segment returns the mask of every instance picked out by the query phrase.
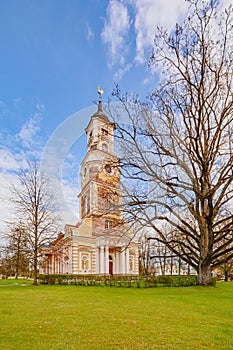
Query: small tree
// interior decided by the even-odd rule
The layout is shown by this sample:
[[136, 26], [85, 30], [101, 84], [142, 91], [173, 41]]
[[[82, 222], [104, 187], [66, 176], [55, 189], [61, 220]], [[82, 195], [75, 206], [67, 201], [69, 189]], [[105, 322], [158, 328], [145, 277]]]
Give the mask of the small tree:
[[37, 285], [37, 280], [39, 260], [41, 248], [55, 237], [55, 233], [57, 232], [58, 222], [59, 217], [57, 205], [54, 196], [49, 188], [49, 183], [45, 175], [40, 173], [38, 165], [36, 162], [29, 162], [27, 169], [21, 169], [18, 177], [19, 181], [19, 186], [13, 186], [12, 190], [13, 196], [12, 200], [15, 205], [16, 210], [19, 216], [25, 232], [27, 244], [32, 260], [33, 269], [34, 285]]
[[[117, 110], [112, 111], [122, 151], [121, 168], [122, 174], [129, 183], [125, 206], [125, 210], [131, 219], [139, 221], [143, 226], [151, 227], [174, 255], [179, 256], [181, 251], [183, 260], [197, 271], [199, 285], [212, 285], [211, 271], [222, 264], [226, 260], [232, 259], [233, 225], [232, 215], [233, 193], [233, 154], [232, 150], [233, 132], [233, 11], [231, 6], [220, 14], [218, 12], [219, 1], [215, 0], [206, 1], [190, 0], [191, 8], [190, 16], [169, 35], [166, 30], [158, 29], [155, 39], [154, 49], [151, 58], [151, 66], [157, 65], [161, 70], [161, 77], [159, 85], [152, 93], [148, 103], [141, 103], [136, 96], [123, 95], [117, 86], [114, 93], [121, 105], [119, 115], [123, 113], [127, 116], [125, 124], [120, 123]], [[162, 228], [164, 223], [170, 224], [170, 232], [164, 232]]]

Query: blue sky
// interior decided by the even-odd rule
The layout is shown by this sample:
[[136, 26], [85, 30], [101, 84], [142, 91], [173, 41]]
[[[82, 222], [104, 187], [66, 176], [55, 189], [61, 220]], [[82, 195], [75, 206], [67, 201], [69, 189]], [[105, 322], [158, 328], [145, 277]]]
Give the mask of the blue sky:
[[0, 228], [10, 212], [7, 202], [9, 195], [8, 184], [15, 181], [15, 171], [24, 164], [25, 160], [34, 157], [41, 159], [42, 154], [49, 153], [49, 147], [59, 144], [61, 137], [66, 148], [62, 160], [56, 151], [44, 163], [53, 173], [58, 173], [57, 165], [61, 174], [57, 181], [61, 183], [65, 204], [71, 209], [67, 216], [64, 209], [64, 217], [72, 224], [78, 217], [78, 206], [77, 193], [79, 189], [78, 175], [80, 160], [85, 154], [85, 139], [83, 131], [95, 107], [92, 102], [98, 99], [97, 87], [99, 83], [104, 90], [103, 99], [107, 100], [113, 89], [115, 82], [119, 83], [123, 91], [137, 92], [140, 96], [145, 97], [156, 83], [156, 74], [147, 66], [157, 25], [163, 25], [171, 32], [176, 22], [187, 16], [187, 3], [183, 0], [28, 0], [0, 0], [0, 126], [0, 177], [2, 185], [0, 192]]

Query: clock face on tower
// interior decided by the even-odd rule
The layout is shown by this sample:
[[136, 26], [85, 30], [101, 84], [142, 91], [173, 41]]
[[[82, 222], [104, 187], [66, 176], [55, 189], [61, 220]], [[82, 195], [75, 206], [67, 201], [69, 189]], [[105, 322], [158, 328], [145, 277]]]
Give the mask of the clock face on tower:
[[104, 168], [106, 174], [109, 175], [113, 175], [114, 174], [114, 170], [112, 166], [110, 164], [106, 164]]

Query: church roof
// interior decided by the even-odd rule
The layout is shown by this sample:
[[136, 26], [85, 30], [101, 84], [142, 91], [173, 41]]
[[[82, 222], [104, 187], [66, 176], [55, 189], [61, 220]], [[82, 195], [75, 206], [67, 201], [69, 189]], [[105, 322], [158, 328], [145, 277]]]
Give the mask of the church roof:
[[98, 102], [98, 108], [97, 112], [94, 113], [92, 117], [93, 118], [97, 117], [108, 123], [110, 123], [110, 122], [107, 115], [103, 112], [102, 105], [102, 101], [101, 98]]
[[98, 108], [97, 112], [93, 114], [92, 118], [95, 117], [97, 117], [109, 123], [110, 122], [106, 114], [104, 112], [103, 114], [102, 105], [102, 100], [99, 100], [98, 103]]
[[114, 123], [110, 122], [110, 121], [107, 115], [103, 112], [102, 105], [102, 101], [103, 100], [99, 99], [98, 104], [98, 108], [97, 112], [96, 112], [93, 114], [89, 123], [85, 130], [87, 130], [88, 129], [92, 119], [97, 118], [102, 120], [106, 123], [114, 125]]

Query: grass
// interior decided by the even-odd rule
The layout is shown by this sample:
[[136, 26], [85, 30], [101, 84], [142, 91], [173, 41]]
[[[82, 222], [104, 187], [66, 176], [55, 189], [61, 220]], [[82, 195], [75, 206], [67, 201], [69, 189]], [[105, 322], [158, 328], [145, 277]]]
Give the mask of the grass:
[[30, 285], [32, 284], [32, 280], [28, 279], [21, 278], [17, 279], [13, 278], [9, 278], [7, 279], [0, 279], [0, 286], [3, 285]]
[[182, 350], [191, 349], [233, 349], [233, 282], [219, 282], [216, 287], [161, 288], [145, 289], [98, 287], [85, 287], [53, 285], [55, 286], [42, 285], [37, 287], [29, 286], [25, 287], [13, 286], [0, 287], [0, 296], [1, 300], [0, 309], [0, 349], [43, 350], [47, 349], [58, 350], [67, 349], [71, 350], [126, 349], [145, 349], [149, 350], [156, 349]]

